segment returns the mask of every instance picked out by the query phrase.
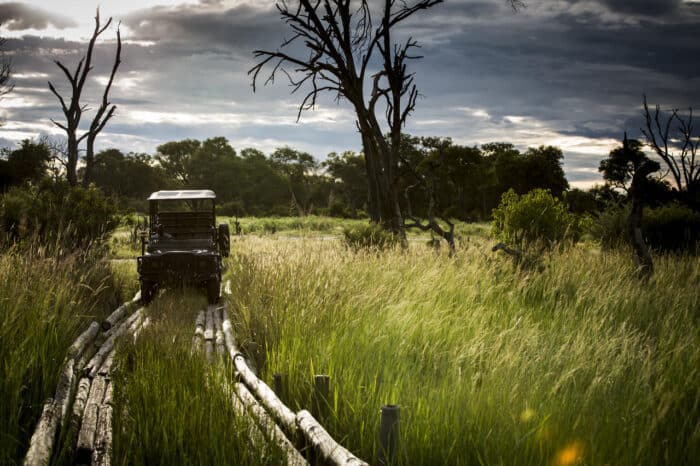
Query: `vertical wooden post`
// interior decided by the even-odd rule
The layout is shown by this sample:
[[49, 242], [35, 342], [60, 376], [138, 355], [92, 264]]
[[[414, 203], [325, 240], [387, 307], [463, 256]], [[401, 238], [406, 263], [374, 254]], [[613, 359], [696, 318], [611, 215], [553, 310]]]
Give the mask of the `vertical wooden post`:
[[287, 388], [288, 390], [287, 373], [274, 373], [273, 376], [273, 389], [282, 402], [286, 404], [288, 403], [288, 397]]
[[324, 422], [328, 416], [330, 396], [330, 376], [326, 375], [316, 375], [314, 379], [314, 403], [315, 415], [319, 421]]
[[400, 407], [397, 405], [386, 405], [381, 408], [381, 413], [379, 439], [379, 453], [378, 464], [386, 466], [393, 463], [397, 457], [398, 449], [399, 424], [400, 414]]

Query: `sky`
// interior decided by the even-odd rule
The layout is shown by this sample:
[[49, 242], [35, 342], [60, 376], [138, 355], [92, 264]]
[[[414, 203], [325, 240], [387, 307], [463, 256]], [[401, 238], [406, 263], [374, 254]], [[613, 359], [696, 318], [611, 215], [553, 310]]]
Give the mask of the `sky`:
[[[553, 144], [563, 149], [565, 174], [573, 187], [586, 188], [601, 180], [596, 167], [627, 131], [630, 137], [640, 138], [642, 96], [663, 109], [700, 107], [700, 0], [526, 0], [527, 8], [514, 13], [504, 0], [448, 0], [406, 21], [396, 32], [396, 38], [414, 37], [421, 45], [421, 59], [409, 62], [422, 96], [405, 129], [409, 134], [451, 137], [458, 144], [471, 145], [497, 141], [511, 142], [521, 149]], [[330, 152], [362, 149], [353, 112], [348, 102], [327, 97], [296, 121], [300, 95], [292, 94], [283, 78], [254, 92], [247, 71], [255, 64], [253, 49], [276, 50], [289, 33], [271, 0], [30, 0], [21, 2], [0, 2], [0, 36], [7, 38], [2, 54], [12, 62], [15, 89], [0, 100], [0, 147], [13, 147], [22, 139], [63, 133], [50, 122], [63, 119], [58, 100], [48, 91], [48, 80], [65, 94], [68, 85], [54, 59], [73, 69], [85, 52], [98, 4], [102, 20], [112, 16], [114, 24], [102, 35], [96, 47], [94, 67], [81, 100], [93, 110], [99, 103], [115, 52], [117, 22], [123, 39], [122, 60], [110, 98], [117, 106], [116, 114], [96, 140], [97, 150], [115, 147], [125, 152], [155, 153], [159, 143], [188, 138], [227, 137], [234, 148], [254, 147], [268, 153], [285, 144], [310, 153], [320, 160]], [[82, 119], [85, 126], [92, 118], [89, 110]]]

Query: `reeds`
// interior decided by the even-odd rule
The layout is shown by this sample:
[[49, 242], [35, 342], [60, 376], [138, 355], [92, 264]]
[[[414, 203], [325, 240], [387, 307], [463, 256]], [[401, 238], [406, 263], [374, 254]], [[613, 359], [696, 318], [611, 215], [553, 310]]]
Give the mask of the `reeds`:
[[453, 260], [419, 243], [386, 253], [352, 253], [333, 241], [308, 240], [288, 242], [251, 238], [238, 242], [228, 270], [232, 286], [230, 307], [240, 342], [255, 341], [260, 351], [253, 355], [269, 383], [274, 372], [288, 373], [292, 410], [311, 406], [312, 376], [321, 372], [332, 376], [333, 414], [324, 424], [333, 436], [362, 458], [376, 458], [380, 406], [389, 403], [402, 405], [400, 461], [404, 464], [684, 464], [700, 456], [700, 264], [695, 257], [657, 256], [657, 273], [649, 283], [638, 282], [626, 253], [601, 252], [590, 246], [569, 248], [544, 259], [544, 270], [527, 272], [514, 269], [509, 261], [486, 252], [489, 245], [477, 239], [465, 243]]

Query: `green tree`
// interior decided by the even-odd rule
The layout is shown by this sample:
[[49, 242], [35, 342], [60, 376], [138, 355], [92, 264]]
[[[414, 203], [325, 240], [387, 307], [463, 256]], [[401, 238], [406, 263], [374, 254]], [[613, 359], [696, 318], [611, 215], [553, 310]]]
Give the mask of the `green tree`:
[[286, 177], [290, 196], [291, 205], [296, 208], [300, 216], [306, 215], [310, 211], [312, 194], [312, 186], [314, 182], [314, 175], [318, 165], [313, 156], [305, 152], [299, 152], [287, 146], [276, 149], [269, 157], [274, 167]]
[[186, 140], [168, 142], [157, 147], [156, 159], [169, 177], [176, 180], [183, 185], [188, 185], [190, 176], [189, 170], [190, 166], [189, 163], [191, 159], [201, 147], [201, 142], [193, 139], [184, 139]]
[[35, 142], [30, 139], [25, 139], [20, 143], [20, 148], [10, 152], [7, 158], [6, 165], [6, 172], [10, 179], [12, 185], [18, 185], [28, 181], [37, 182], [46, 176], [49, 162], [51, 158], [51, 154], [49, 148], [44, 144], [40, 142]]
[[346, 151], [339, 155], [334, 152], [330, 153], [321, 165], [334, 180], [334, 186], [342, 195], [345, 198], [350, 216], [353, 218], [357, 218], [357, 208], [363, 206], [367, 198], [367, 182], [364, 156], [351, 151]]

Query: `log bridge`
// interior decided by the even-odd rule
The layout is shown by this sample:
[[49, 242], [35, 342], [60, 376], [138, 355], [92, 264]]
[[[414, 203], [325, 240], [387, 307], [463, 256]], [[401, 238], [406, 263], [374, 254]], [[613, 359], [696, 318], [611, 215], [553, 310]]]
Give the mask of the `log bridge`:
[[[140, 292], [132, 300], [120, 306], [101, 323], [92, 322], [68, 349], [60, 375], [54, 397], [46, 400], [23, 462], [24, 466], [44, 466], [51, 463], [57, 439], [68, 436], [70, 448], [68, 454], [74, 464], [107, 466], [111, 465], [112, 435], [113, 386], [110, 375], [115, 351], [115, 344], [119, 338], [129, 335], [136, 339], [139, 333], [150, 321], [143, 308], [139, 308]], [[211, 305], [197, 314], [192, 345], [193, 352], [203, 352], [208, 362], [231, 360], [237, 379], [221, 387], [230, 394], [231, 404], [238, 413], [253, 420], [248, 434], [251, 442], [263, 447], [274, 443], [284, 454], [289, 465], [300, 466], [309, 464], [301, 451], [312, 452], [313, 462], [341, 466], [367, 466], [366, 462], [358, 458], [332, 438], [308, 410], [294, 412], [283, 403], [276, 392], [259, 379], [236, 344], [227, 310], [224, 306]], [[276, 378], [278, 392], [282, 385]]]
[[59, 377], [54, 397], [46, 400], [23, 462], [27, 466], [42, 466], [50, 463], [57, 438], [67, 434], [70, 446], [69, 455], [75, 464], [110, 465], [112, 445], [112, 398], [113, 388], [110, 376], [114, 355], [116, 341], [126, 333], [136, 338], [141, 329], [149, 324], [149, 318], [144, 316], [143, 308], [138, 308], [141, 293], [137, 293], [132, 300], [120, 306], [101, 323], [92, 322], [68, 349]]

